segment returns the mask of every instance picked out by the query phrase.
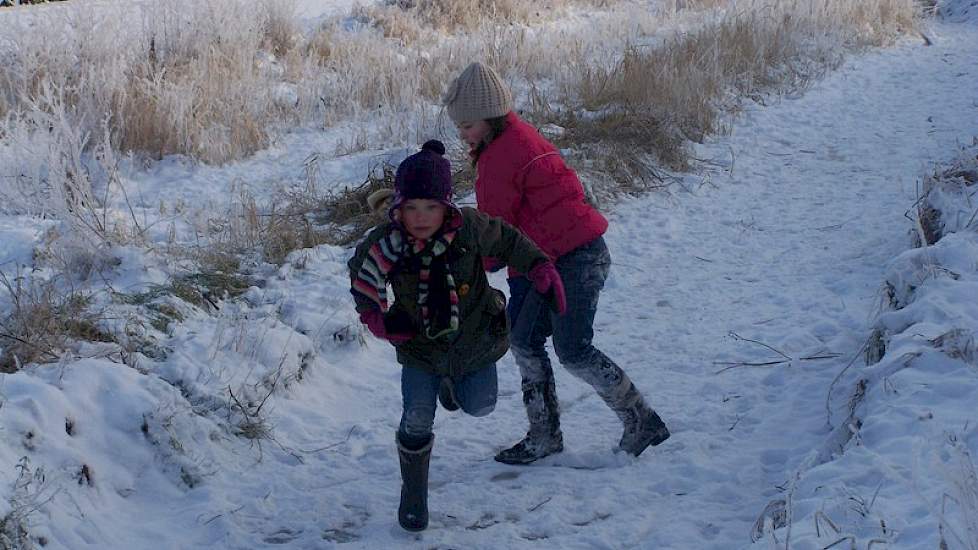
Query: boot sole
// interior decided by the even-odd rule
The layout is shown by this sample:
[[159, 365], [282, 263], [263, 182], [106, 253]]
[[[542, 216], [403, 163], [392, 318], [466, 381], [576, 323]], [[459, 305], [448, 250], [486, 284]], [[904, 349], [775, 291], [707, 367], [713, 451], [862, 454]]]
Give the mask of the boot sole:
[[493, 458], [494, 460], [501, 463], [511, 465], [528, 465], [541, 459], [545, 457], [539, 457], [528, 459], [511, 459], [501, 458], [497, 456]]
[[505, 464], [512, 465], [527, 465], [547, 457], [562, 453], [563, 448], [559, 449], [541, 456], [534, 457], [523, 459], [518, 459], [514, 458], [512, 459], [501, 457], [497, 454], [494, 458], [495, 461]]

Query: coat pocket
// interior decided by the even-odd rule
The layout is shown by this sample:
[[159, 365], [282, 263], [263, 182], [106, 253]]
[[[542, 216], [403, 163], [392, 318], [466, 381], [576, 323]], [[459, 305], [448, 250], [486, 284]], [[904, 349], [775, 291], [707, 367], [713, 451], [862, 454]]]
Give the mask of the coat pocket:
[[510, 329], [508, 317], [506, 313], [506, 298], [502, 291], [490, 287], [490, 291], [491, 295], [485, 308], [485, 314], [488, 319], [486, 331], [490, 338], [492, 352], [489, 354], [497, 359], [506, 353], [509, 347], [509, 333]]
[[485, 308], [486, 313], [490, 320], [490, 329], [495, 330], [502, 328], [504, 333], [508, 332], [508, 321], [506, 313], [506, 308], [507, 302], [506, 297], [503, 292], [497, 289], [490, 287], [489, 291], [491, 295]]

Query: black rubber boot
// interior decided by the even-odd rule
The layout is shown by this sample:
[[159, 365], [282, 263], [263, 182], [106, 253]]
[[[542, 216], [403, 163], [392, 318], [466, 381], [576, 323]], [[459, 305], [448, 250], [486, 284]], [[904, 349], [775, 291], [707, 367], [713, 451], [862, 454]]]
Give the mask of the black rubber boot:
[[559, 419], [559, 407], [555, 392], [554, 380], [552, 376], [547, 382], [523, 385], [524, 403], [526, 407], [530, 428], [525, 438], [509, 448], [501, 451], [493, 458], [497, 461], [508, 464], [521, 465], [529, 464], [544, 457], [564, 451]]
[[438, 398], [443, 408], [449, 411], [455, 411], [461, 407], [455, 398], [454, 391], [454, 383], [450, 377], [444, 377], [442, 380], [439, 391]]
[[401, 443], [400, 436], [397, 440], [402, 481], [398, 520], [401, 527], [409, 531], [423, 531], [428, 525], [428, 509], [427, 504], [429, 464], [434, 435], [419, 449], [409, 449]]

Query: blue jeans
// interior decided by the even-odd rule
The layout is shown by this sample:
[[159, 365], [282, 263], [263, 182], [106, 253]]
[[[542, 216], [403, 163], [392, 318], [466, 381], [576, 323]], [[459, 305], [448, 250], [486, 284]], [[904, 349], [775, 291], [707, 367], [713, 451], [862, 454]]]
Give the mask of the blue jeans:
[[507, 313], [513, 326], [527, 321], [517, 319], [521, 313], [532, 315], [532, 330], [527, 333], [514, 332], [511, 337], [512, 348], [536, 356], [546, 357], [545, 344], [548, 337], [552, 336], [555, 351], [562, 364], [573, 364], [590, 361], [595, 350], [591, 344], [593, 336], [593, 324], [600, 294], [609, 273], [611, 261], [610, 254], [603, 238], [599, 237], [590, 243], [581, 246], [557, 259], [556, 267], [563, 283], [567, 300], [567, 312], [563, 315], [558, 315], [545, 305], [539, 308], [535, 315], [532, 311], [522, 312], [523, 306], [533, 289], [532, 284], [526, 277], [509, 278], [510, 296]]
[[[401, 381], [403, 409], [398, 431], [399, 438], [408, 447], [418, 447], [426, 443], [431, 434], [437, 406], [439, 390], [444, 377], [411, 367], [403, 367]], [[454, 396], [463, 411], [469, 415], [479, 417], [488, 415], [493, 411], [497, 400], [498, 387], [496, 366], [493, 364], [453, 380]]]
[[610, 253], [602, 237], [557, 258], [556, 267], [565, 288], [567, 307], [565, 315], [555, 313], [534, 289], [531, 282], [525, 276], [508, 279], [511, 295], [507, 311], [513, 330], [511, 336], [511, 350], [521, 374], [523, 395], [530, 427], [529, 436], [537, 441], [555, 440], [560, 434], [559, 421], [559, 404], [556, 397], [554, 375], [545, 345], [548, 338], [552, 336], [554, 348], [562, 366], [574, 376], [589, 384], [616, 413], [627, 408], [626, 396], [638, 395], [632, 388], [632, 382], [617, 364], [592, 345], [594, 319], [600, 294], [610, 270]]

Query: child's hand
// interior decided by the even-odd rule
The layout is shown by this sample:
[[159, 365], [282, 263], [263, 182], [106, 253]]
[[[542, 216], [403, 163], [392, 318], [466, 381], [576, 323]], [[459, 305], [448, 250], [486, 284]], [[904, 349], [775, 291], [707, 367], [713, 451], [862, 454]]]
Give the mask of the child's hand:
[[546, 261], [538, 264], [530, 270], [527, 276], [533, 284], [536, 291], [542, 295], [546, 296], [551, 292], [553, 293], [552, 298], [558, 314], [563, 315], [566, 311], [566, 297], [564, 288], [560, 276], [552, 262]]
[[384, 339], [394, 344], [401, 344], [410, 340], [415, 336], [412, 334], [392, 333], [388, 333], [385, 327], [383, 312], [375, 309], [363, 311], [360, 315], [361, 322], [366, 325], [369, 331], [376, 337], [380, 339]]

